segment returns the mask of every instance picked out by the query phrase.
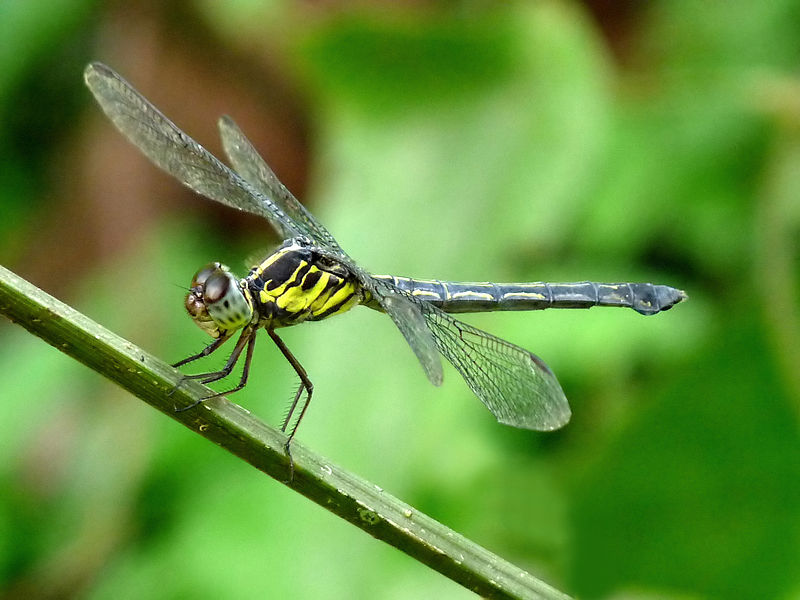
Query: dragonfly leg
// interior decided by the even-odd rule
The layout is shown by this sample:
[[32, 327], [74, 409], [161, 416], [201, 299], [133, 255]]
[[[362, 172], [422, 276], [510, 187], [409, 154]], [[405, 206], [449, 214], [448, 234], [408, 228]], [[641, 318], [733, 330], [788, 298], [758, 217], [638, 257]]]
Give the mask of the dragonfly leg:
[[[171, 365], [174, 369], [188, 363], [210, 355], [224, 344], [230, 338], [230, 334], [228, 334], [216, 339], [209, 344], [200, 352], [194, 355], [188, 357]], [[184, 374], [176, 385], [167, 395], [172, 396], [183, 384], [185, 381], [195, 378]]]
[[230, 334], [227, 334], [216, 339], [205, 347], [202, 351], [194, 355], [188, 357], [171, 365], [174, 368], [176, 368], [209, 355], [219, 348], [223, 343], [230, 339]]
[[[199, 379], [201, 383], [206, 384], [222, 379], [230, 374], [238, 361], [246, 345], [247, 349], [245, 365], [240, 382], [236, 387], [226, 391], [213, 394], [199, 399], [187, 406], [179, 408], [176, 407], [176, 412], [182, 412], [190, 409], [207, 400], [222, 396], [242, 389], [246, 383], [249, 373], [249, 369], [254, 347], [255, 329], [251, 327], [247, 327], [243, 331], [223, 369], [214, 372], [190, 375], [185, 375], [182, 381], [195, 379]], [[180, 382], [176, 388], [180, 386]]]
[[[248, 379], [256, 337], [254, 331], [247, 340], [247, 350], [246, 350], [244, 366], [239, 383], [234, 387], [225, 391], [218, 392], [203, 399], [205, 400], [210, 399], [230, 394], [240, 390], [244, 388]], [[206, 383], [217, 380], [217, 375], [215, 372], [214, 379], [203, 379], [202, 383]], [[230, 369], [227, 373], [218, 379], [221, 379], [230, 374]], [[216, 373], [221, 373], [228, 369], [227, 364], [224, 370]], [[234, 367], [231, 364], [231, 369]]]
[[303, 390], [307, 393], [301, 409], [299, 415], [289, 433], [284, 448], [289, 460], [290, 474], [289, 481], [293, 480], [294, 468], [294, 463], [291, 455], [290, 446], [292, 440], [303, 418], [310, 403], [313, 391], [313, 384], [309, 378], [306, 371], [277, 334], [271, 329], [267, 329], [268, 333], [281, 352], [294, 369], [301, 381], [293, 400], [282, 425], [281, 430], [285, 433], [291, 422], [300, 399], [303, 395]]

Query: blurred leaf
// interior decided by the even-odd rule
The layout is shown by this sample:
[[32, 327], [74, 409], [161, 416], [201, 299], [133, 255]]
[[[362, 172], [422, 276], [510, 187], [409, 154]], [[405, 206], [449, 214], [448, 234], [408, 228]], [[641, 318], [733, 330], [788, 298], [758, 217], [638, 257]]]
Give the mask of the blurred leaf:
[[477, 93], [481, 94], [511, 75], [517, 38], [505, 11], [485, 12], [479, 18], [451, 19], [437, 19], [423, 12], [416, 18], [380, 17], [376, 14], [348, 15], [329, 21], [305, 43], [306, 63], [309, 67], [309, 79], [341, 102], [353, 106], [366, 113], [390, 117], [420, 104], [442, 106], [453, 103], [463, 104]]
[[0, 106], [4, 105], [7, 92], [30, 68], [33, 62], [38, 60], [45, 54], [53, 51], [53, 47], [62, 36], [85, 18], [90, 7], [95, 4], [94, 0], [4, 0], [0, 5], [0, 38], [3, 42], [0, 46]]
[[572, 567], [574, 585], [580, 594], [595, 598], [631, 586], [654, 589], [693, 590], [708, 597], [765, 598], [783, 597], [798, 585], [797, 550], [800, 545], [800, 505], [794, 500], [800, 496], [800, 442], [797, 424], [783, 389], [778, 385], [761, 334], [752, 318], [731, 319], [711, 347], [676, 378], [670, 387], [648, 398], [648, 405], [590, 465], [578, 486], [573, 513], [575, 524], [575, 557]]

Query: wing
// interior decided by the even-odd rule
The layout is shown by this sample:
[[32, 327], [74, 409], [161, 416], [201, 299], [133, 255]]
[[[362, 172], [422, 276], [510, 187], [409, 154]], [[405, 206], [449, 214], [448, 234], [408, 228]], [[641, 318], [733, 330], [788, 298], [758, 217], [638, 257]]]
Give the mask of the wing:
[[441, 385], [443, 378], [441, 362], [436, 341], [427, 325], [419, 304], [410, 295], [394, 286], [390, 282], [375, 280], [362, 270], [356, 268], [355, 272], [361, 283], [378, 302], [386, 314], [390, 316], [409, 344], [420, 362], [429, 380], [436, 386]]
[[543, 431], [558, 429], [566, 424], [571, 416], [569, 405], [561, 387], [554, 374], [540, 358], [526, 350], [453, 318], [430, 304], [420, 302], [425, 320], [436, 342], [438, 349], [459, 372], [473, 391], [499, 422], [515, 427]]
[[439, 309], [408, 294], [387, 281], [375, 279], [359, 269], [358, 276], [363, 286], [370, 292], [399, 328], [414, 351], [431, 381], [438, 386], [442, 376], [439, 353], [445, 357], [462, 376], [473, 391], [499, 422], [516, 427], [542, 431], [558, 429], [569, 421], [571, 414], [568, 402], [555, 376], [541, 359], [526, 350], [453, 318]]
[[221, 162], [175, 125], [119, 75], [101, 62], [88, 65], [84, 73], [86, 83], [103, 110], [121, 132], [155, 164], [196, 192], [228, 206], [265, 217], [285, 240], [304, 233], [273, 199], [253, 187]]
[[317, 246], [340, 254], [346, 255], [329, 231], [317, 221], [315, 217], [301, 204], [281, 182], [233, 120], [227, 116], [222, 116], [218, 124], [224, 149], [236, 172], [258, 191], [272, 200], [293, 222], [296, 228]]

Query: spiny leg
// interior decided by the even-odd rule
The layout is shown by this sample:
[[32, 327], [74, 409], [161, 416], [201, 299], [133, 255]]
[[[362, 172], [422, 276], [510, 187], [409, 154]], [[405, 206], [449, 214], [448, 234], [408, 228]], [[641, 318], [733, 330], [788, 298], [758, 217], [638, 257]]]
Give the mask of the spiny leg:
[[230, 339], [230, 333], [229, 333], [216, 339], [205, 347], [202, 351], [194, 355], [188, 357], [171, 365], [174, 369], [209, 355], [219, 348], [223, 343]]
[[195, 379], [199, 379], [201, 383], [206, 384], [222, 379], [230, 374], [238, 361], [246, 345], [248, 348], [245, 365], [240, 383], [234, 388], [224, 392], [216, 393], [197, 400], [188, 406], [180, 408], [175, 408], [176, 412], [182, 412], [190, 409], [207, 400], [215, 398], [242, 389], [246, 383], [253, 352], [254, 345], [253, 341], [255, 336], [255, 327], [246, 327], [239, 338], [234, 349], [225, 365], [221, 370], [213, 372], [184, 376], [184, 380]]
[[[254, 328], [247, 341], [247, 350], [245, 354], [245, 360], [243, 370], [239, 383], [234, 387], [225, 391], [219, 392], [205, 398], [204, 400], [210, 399], [230, 394], [240, 390], [245, 387], [247, 382], [251, 365], [255, 342], [256, 337]], [[218, 379], [202, 380], [202, 383], [207, 383], [210, 381], [215, 381]], [[234, 368], [232, 364], [231, 369]]]
[[186, 379], [196, 379], [205, 384], [217, 381], [226, 377], [230, 374], [238, 361], [242, 352], [247, 344], [254, 335], [255, 329], [251, 327], [247, 327], [242, 332], [228, 360], [223, 368], [217, 371], [212, 372], [188, 375], [185, 376]]
[[[204, 357], [208, 356], [218, 349], [231, 337], [231, 333], [229, 332], [213, 341], [209, 344], [200, 352], [194, 355], [188, 357], [171, 365], [174, 369]], [[175, 386], [167, 395], [172, 396], [183, 384], [187, 380], [199, 378], [196, 376], [183, 375]], [[208, 374], [201, 374], [199, 377], [205, 376]]]
[[284, 448], [289, 459], [290, 471], [290, 476], [289, 481], [293, 480], [294, 465], [290, 449], [291, 442], [304, 416], [309, 405], [313, 391], [313, 384], [309, 378], [305, 370], [276, 333], [271, 329], [267, 329], [268, 333], [281, 352], [294, 369], [301, 381], [292, 403], [281, 427], [281, 431], [285, 432], [291, 421], [296, 408], [304, 390], [307, 394], [299, 415], [287, 438]]

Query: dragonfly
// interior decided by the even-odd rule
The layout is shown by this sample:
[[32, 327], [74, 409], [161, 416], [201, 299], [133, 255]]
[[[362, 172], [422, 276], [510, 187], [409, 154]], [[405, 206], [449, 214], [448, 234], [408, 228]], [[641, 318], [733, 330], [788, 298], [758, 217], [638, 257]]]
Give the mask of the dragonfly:
[[263, 217], [285, 241], [243, 278], [237, 278], [228, 267], [217, 262], [204, 266], [194, 276], [185, 299], [185, 309], [196, 324], [214, 339], [203, 350], [172, 365], [177, 368], [210, 355], [238, 333], [238, 338], [222, 370], [185, 376], [205, 384], [228, 378], [244, 353], [244, 364], [238, 384], [231, 389], [204, 397], [179, 410], [189, 409], [204, 401], [239, 391], [247, 384], [257, 331], [264, 328], [301, 380], [280, 429], [287, 435], [285, 450], [291, 462], [290, 444], [310, 403], [314, 386], [304, 368], [281, 339], [276, 330], [309, 321], [320, 321], [361, 305], [388, 314], [406, 340], [431, 383], [438, 386], [443, 382], [442, 356], [449, 361], [471, 389], [500, 423], [529, 430], [550, 431], [564, 426], [571, 418], [570, 406], [557, 379], [545, 362], [533, 353], [452, 317], [451, 313], [536, 310], [552, 308], [628, 307], [645, 316], [665, 311], [688, 297], [683, 291], [669, 286], [646, 283], [526, 283], [456, 282], [371, 274], [357, 264], [339, 245], [333, 236], [285, 187], [231, 118], [221, 117], [219, 127], [223, 147], [233, 168], [229, 168], [174, 124], [115, 71], [97, 61], [85, 67], [85, 82], [105, 113], [124, 136], [157, 166], [197, 193], [227, 206]]

